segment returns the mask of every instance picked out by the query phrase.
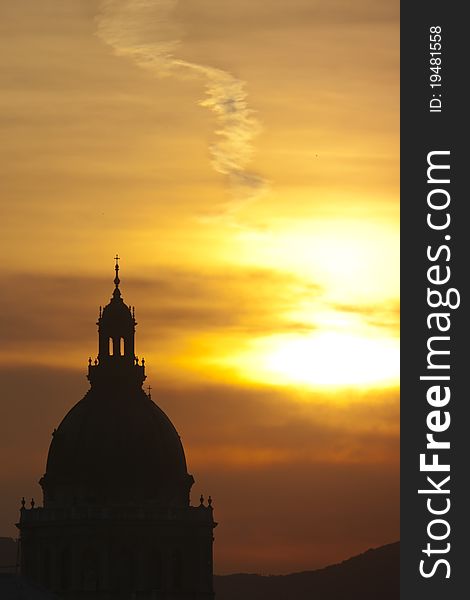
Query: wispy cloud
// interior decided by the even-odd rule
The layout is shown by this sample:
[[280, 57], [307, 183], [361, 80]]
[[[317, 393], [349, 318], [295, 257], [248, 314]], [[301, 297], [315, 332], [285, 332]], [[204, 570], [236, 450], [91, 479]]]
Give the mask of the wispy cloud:
[[178, 0], [103, 0], [97, 20], [97, 32], [99, 37], [112, 48], [117, 55], [131, 59], [140, 67], [149, 70], [157, 76], [172, 76], [180, 78], [197, 77], [205, 82], [206, 97], [198, 103], [214, 113], [216, 122], [215, 140], [210, 146], [213, 168], [227, 178], [233, 198], [208, 217], [232, 217], [241, 208], [258, 197], [266, 187], [265, 178], [247, 169], [253, 154], [253, 140], [260, 130], [260, 124], [253, 110], [248, 106], [246, 84], [229, 72], [212, 66], [195, 63], [177, 58], [175, 54], [179, 44], [180, 30], [172, 16]]

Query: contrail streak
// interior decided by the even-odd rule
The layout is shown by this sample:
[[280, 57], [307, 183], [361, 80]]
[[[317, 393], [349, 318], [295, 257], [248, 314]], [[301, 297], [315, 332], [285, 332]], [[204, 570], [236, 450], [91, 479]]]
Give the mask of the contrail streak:
[[179, 44], [179, 31], [171, 16], [178, 0], [103, 0], [100, 13], [97, 18], [99, 37], [114, 50], [116, 54], [133, 60], [139, 67], [147, 69], [158, 75], [168, 75], [181, 78], [198, 76], [205, 81], [206, 98], [198, 103], [214, 112], [217, 124], [216, 141], [210, 146], [213, 168], [228, 178], [233, 200], [224, 207], [224, 214], [232, 214], [248, 202], [253, 200], [266, 188], [266, 181], [260, 176], [246, 169], [253, 155], [252, 139], [260, 132], [260, 124], [247, 104], [245, 83], [222, 69], [178, 59], [173, 55]]

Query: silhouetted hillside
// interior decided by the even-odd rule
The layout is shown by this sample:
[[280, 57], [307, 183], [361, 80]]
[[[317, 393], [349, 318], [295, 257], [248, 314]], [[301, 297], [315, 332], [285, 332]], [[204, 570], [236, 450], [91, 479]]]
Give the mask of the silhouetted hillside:
[[[246, 574], [240, 574], [224, 576], [215, 576], [214, 580], [217, 600], [384, 600], [399, 600], [399, 542], [373, 549], [338, 564], [314, 571], [306, 571], [283, 576], [265, 576]], [[16, 551], [16, 542], [7, 538], [2, 538], [4, 554], [4, 565], [14, 563]], [[0, 598], [7, 597], [6, 592], [8, 585], [13, 586], [16, 579], [4, 575], [0, 580]]]
[[265, 576], [245, 574], [239, 574], [215, 577], [216, 600], [289, 600], [399, 600], [399, 542], [375, 549], [371, 549], [364, 553], [337, 564], [319, 570], [302, 572], [281, 576]]

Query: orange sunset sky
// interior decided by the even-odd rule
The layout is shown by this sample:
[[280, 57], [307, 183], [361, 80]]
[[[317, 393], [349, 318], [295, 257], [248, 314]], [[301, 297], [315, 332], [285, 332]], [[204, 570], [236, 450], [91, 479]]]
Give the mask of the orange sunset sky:
[[1, 231], [0, 391], [0, 535], [15, 536], [20, 497], [42, 499], [38, 481], [43, 472], [52, 430], [87, 390], [86, 361], [97, 354], [96, 317], [113, 292], [114, 253], [121, 255], [121, 288], [125, 302], [136, 306], [138, 355], [145, 358], [153, 399], [169, 414], [182, 438], [194, 484], [191, 498], [196, 504], [201, 492], [215, 499], [215, 572], [283, 573], [319, 567], [399, 538], [399, 243], [398, 239], [399, 3], [387, 0], [237, 0], [18, 0], [0, 4], [1, 121], [3, 133], [0, 149]]

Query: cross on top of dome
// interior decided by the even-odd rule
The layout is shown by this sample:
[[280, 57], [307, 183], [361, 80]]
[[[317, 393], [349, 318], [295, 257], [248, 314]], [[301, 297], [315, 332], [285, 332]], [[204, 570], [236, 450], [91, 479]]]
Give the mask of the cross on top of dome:
[[119, 262], [120, 258], [117, 253], [114, 258], [115, 262], [115, 273], [116, 273], [114, 281], [116, 287], [113, 295], [120, 295], [120, 292], [118, 288], [120, 283], [119, 272]]

